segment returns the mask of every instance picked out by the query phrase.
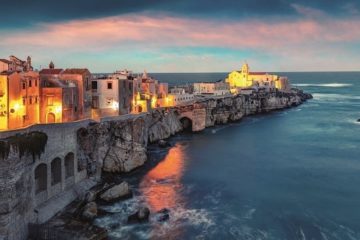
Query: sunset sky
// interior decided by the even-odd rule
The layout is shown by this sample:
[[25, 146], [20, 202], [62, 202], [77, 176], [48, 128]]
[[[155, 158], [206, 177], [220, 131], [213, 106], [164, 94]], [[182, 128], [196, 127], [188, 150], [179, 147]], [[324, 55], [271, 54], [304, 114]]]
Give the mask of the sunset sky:
[[0, 58], [7, 58], [11, 53], [23, 59], [29, 54], [33, 59], [34, 68], [46, 67], [52, 59], [57, 67], [88, 67], [91, 72], [111, 72], [117, 69], [129, 69], [140, 71], [146, 69], [150, 72], [226, 72], [239, 68], [245, 60], [256, 70], [273, 71], [333, 71], [360, 70], [360, 1], [332, 0], [296, 0], [292, 1], [278, 0], [224, 0], [220, 1], [200, 0], [183, 0], [179, 1], [163, 0], [66, 0], [60, 1], [38, 0], [31, 1], [15, 0], [2, 5], [0, 17]]

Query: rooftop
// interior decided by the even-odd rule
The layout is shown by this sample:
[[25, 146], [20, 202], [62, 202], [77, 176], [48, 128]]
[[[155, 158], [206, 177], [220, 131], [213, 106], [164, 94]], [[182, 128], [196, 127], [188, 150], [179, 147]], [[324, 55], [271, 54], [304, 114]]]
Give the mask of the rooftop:
[[0, 62], [5, 62], [3, 63], [11, 64], [12, 62], [6, 59], [0, 59]]
[[64, 70], [62, 69], [43, 69], [38, 73], [42, 74], [55, 75], [59, 74]]
[[64, 70], [63, 74], [84, 74], [88, 72], [90, 73], [88, 69], [86, 68], [70, 68], [72, 69], [68, 69]]

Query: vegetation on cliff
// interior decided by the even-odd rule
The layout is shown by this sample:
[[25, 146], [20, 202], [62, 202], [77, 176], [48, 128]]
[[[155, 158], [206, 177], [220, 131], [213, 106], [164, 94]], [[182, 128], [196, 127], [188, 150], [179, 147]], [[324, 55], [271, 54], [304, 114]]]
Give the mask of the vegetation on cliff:
[[45, 133], [36, 131], [34, 132], [27, 133], [21, 134], [17, 134], [13, 136], [0, 140], [0, 159], [7, 159], [9, 155], [11, 148], [18, 152], [20, 158], [26, 155], [32, 155], [34, 162], [37, 156], [39, 158], [44, 151], [47, 143], [48, 137]]

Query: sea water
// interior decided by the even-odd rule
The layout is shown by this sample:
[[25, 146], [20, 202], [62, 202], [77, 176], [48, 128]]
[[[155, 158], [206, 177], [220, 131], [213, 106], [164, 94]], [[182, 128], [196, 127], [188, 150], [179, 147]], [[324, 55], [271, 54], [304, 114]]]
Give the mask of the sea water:
[[[312, 94], [315, 98], [298, 107], [268, 114], [248, 117], [239, 122], [207, 129], [200, 133], [192, 134], [181, 134], [171, 139], [172, 148], [162, 150], [150, 147], [150, 157], [151, 167], [136, 176], [132, 184], [135, 190], [135, 198], [106, 206], [100, 206], [110, 213], [97, 219], [95, 223], [109, 230], [110, 239], [324, 239], [360, 239], [360, 125], [357, 121], [360, 117], [360, 72], [346, 73], [285, 73], [293, 84]], [[226, 73], [206, 73], [202, 74], [153, 74], [157, 78], [173, 85], [199, 81], [214, 81], [225, 77]], [[130, 225], [126, 224], [127, 215], [134, 212], [139, 205], [148, 205], [152, 213], [149, 223]], [[158, 212], [166, 208], [169, 212], [169, 220], [159, 221], [163, 214]]]

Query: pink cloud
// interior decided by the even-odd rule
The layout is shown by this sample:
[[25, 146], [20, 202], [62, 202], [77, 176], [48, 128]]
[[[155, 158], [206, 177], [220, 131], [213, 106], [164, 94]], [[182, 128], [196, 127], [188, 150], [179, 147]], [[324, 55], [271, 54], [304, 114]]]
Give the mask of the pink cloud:
[[142, 16], [120, 16], [96, 19], [72, 21], [64, 23], [46, 24], [40, 24], [35, 30], [8, 34], [3, 37], [1, 46], [18, 46], [22, 45], [69, 49], [73, 48], [82, 49], [103, 49], [131, 42], [145, 44], [149, 46], [207, 46], [236, 48], [240, 49], [245, 48], [280, 49], [285, 47], [306, 44], [346, 42], [360, 41], [360, 19], [354, 19], [340, 20], [330, 19], [319, 21], [312, 19], [293, 20], [288, 22], [279, 22], [252, 20], [233, 22], [220, 22], [170, 17]]

